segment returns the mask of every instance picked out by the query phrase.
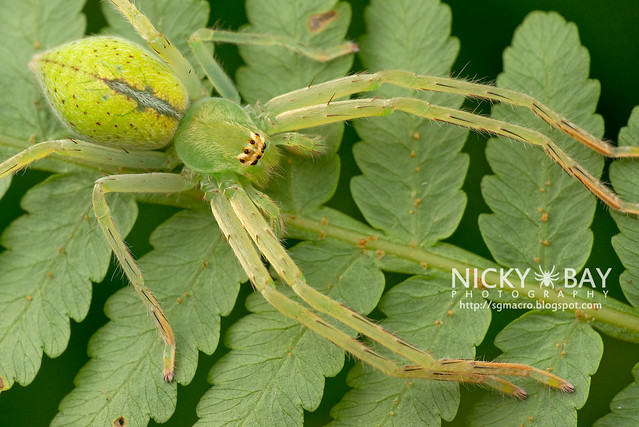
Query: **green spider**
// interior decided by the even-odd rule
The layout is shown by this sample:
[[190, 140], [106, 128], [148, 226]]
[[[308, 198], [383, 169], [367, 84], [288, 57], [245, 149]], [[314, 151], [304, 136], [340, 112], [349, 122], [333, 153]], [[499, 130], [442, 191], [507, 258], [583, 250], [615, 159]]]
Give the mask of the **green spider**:
[[[451, 359], [437, 360], [354, 311], [313, 289], [277, 239], [282, 220], [276, 204], [259, 190], [276, 170], [283, 148], [305, 155], [321, 154], [325, 148], [321, 139], [297, 131], [346, 120], [403, 112], [480, 131], [543, 147], [550, 157], [613, 209], [639, 214], [639, 206], [625, 202], [575, 162], [545, 135], [527, 128], [408, 97], [344, 99], [351, 95], [374, 90], [384, 84], [464, 95], [526, 107], [550, 124], [603, 155], [614, 157], [639, 157], [638, 148], [617, 148], [594, 137], [529, 96], [513, 91], [446, 78], [422, 76], [404, 71], [384, 71], [373, 74], [361, 74], [314, 85], [273, 98], [260, 107], [242, 106], [236, 88], [205, 47], [205, 42], [224, 42], [282, 46], [322, 62], [356, 51], [357, 46], [349, 43], [322, 52], [283, 37], [200, 30], [190, 40], [192, 51], [221, 98], [211, 98], [186, 58], [127, 0], [111, 0], [161, 59], [130, 42], [112, 37], [91, 37], [67, 44], [35, 57], [31, 65], [54, 112], [79, 138], [40, 142], [0, 164], [0, 178], [51, 154], [73, 157], [83, 161], [141, 171], [103, 177], [94, 182], [93, 201], [95, 216], [122, 268], [149, 312], [165, 345], [163, 377], [168, 382], [173, 380], [176, 348], [173, 331], [118, 231], [104, 196], [110, 192], [157, 193], [201, 192], [208, 201], [219, 226], [256, 290], [275, 308], [375, 368], [393, 377], [430, 379], [484, 384], [523, 399], [527, 393], [499, 376], [526, 376], [563, 391], [573, 392], [574, 386], [550, 373], [526, 365]], [[323, 320], [315, 311], [328, 315], [410, 362], [403, 367]], [[309, 307], [288, 298], [278, 291], [260, 257], [266, 258], [277, 273]], [[170, 172], [182, 165], [180, 173]], [[152, 151], [169, 146], [167, 151]]]

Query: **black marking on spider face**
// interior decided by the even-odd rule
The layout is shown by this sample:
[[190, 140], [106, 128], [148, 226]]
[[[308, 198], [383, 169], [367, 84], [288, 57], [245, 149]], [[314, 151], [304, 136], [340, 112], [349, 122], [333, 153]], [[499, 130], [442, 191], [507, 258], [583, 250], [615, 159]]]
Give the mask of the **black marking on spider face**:
[[150, 87], [146, 87], [143, 91], [132, 87], [127, 83], [125, 81], [113, 79], [101, 79], [108, 87], [117, 93], [125, 96], [133, 100], [138, 104], [137, 109], [140, 111], [144, 111], [148, 108], [155, 110], [158, 114], [172, 118], [179, 121], [183, 116], [182, 112], [178, 111], [168, 102], [155, 96], [154, 92]]
[[257, 164], [266, 150], [267, 144], [264, 138], [260, 134], [252, 132], [246, 146], [243, 149], [241, 154], [237, 156], [238, 160], [243, 164], [247, 163], [252, 166]]
[[121, 416], [114, 420], [113, 425], [116, 427], [122, 427], [126, 425], [126, 421], [124, 417]]

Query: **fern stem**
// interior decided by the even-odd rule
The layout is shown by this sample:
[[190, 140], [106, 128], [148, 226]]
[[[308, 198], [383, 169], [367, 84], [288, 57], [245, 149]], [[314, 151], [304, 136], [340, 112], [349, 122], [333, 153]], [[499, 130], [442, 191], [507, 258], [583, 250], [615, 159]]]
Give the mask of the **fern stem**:
[[[483, 268], [430, 251], [417, 247], [413, 247], [393, 242], [380, 236], [371, 236], [328, 223], [327, 219], [317, 220], [300, 214], [286, 215], [285, 220], [287, 227], [317, 234], [319, 239], [328, 237], [352, 244], [362, 249], [367, 250], [383, 251], [383, 254], [392, 255], [432, 268], [449, 272], [453, 270], [477, 269], [477, 276], [484, 274]], [[618, 338], [635, 341], [630, 335], [639, 333], [639, 314], [632, 314], [635, 310], [615, 300], [618, 309], [602, 304], [600, 309], [574, 309], [575, 315], [580, 319], [588, 321], [595, 326], [599, 326], [600, 322], [607, 325], [601, 325], [604, 332], [608, 333], [607, 324], [621, 329], [622, 333], [615, 334]], [[575, 303], [580, 305], [592, 301], [572, 296], [566, 293], [561, 297], [552, 292], [542, 298], [527, 298], [527, 291], [539, 289], [539, 284], [524, 282], [518, 299], [522, 298], [551, 303]], [[499, 274], [487, 271], [484, 276], [487, 284], [498, 284], [500, 279]]]

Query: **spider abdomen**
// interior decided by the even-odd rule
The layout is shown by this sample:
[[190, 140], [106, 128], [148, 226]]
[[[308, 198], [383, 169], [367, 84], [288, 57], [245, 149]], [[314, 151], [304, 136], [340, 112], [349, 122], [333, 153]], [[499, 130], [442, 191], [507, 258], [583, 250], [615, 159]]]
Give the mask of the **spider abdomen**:
[[61, 121], [82, 138], [108, 145], [139, 149], [157, 149], [169, 144], [188, 106], [189, 100], [185, 88], [169, 67], [136, 44], [119, 38], [102, 36], [86, 38], [66, 44], [34, 57], [30, 65], [38, 80], [49, 103]]

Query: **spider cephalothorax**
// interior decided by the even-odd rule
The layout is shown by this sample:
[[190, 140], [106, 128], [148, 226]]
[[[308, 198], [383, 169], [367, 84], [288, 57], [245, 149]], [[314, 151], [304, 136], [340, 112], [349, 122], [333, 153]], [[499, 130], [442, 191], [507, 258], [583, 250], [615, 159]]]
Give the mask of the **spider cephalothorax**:
[[195, 171], [205, 173], [233, 172], [245, 176], [254, 182], [262, 183], [267, 180], [270, 172], [279, 162], [279, 152], [267, 142], [266, 134], [258, 128], [245, 109], [234, 102], [223, 98], [204, 98], [196, 103], [190, 108], [178, 130], [174, 142], [177, 153], [187, 167]]

